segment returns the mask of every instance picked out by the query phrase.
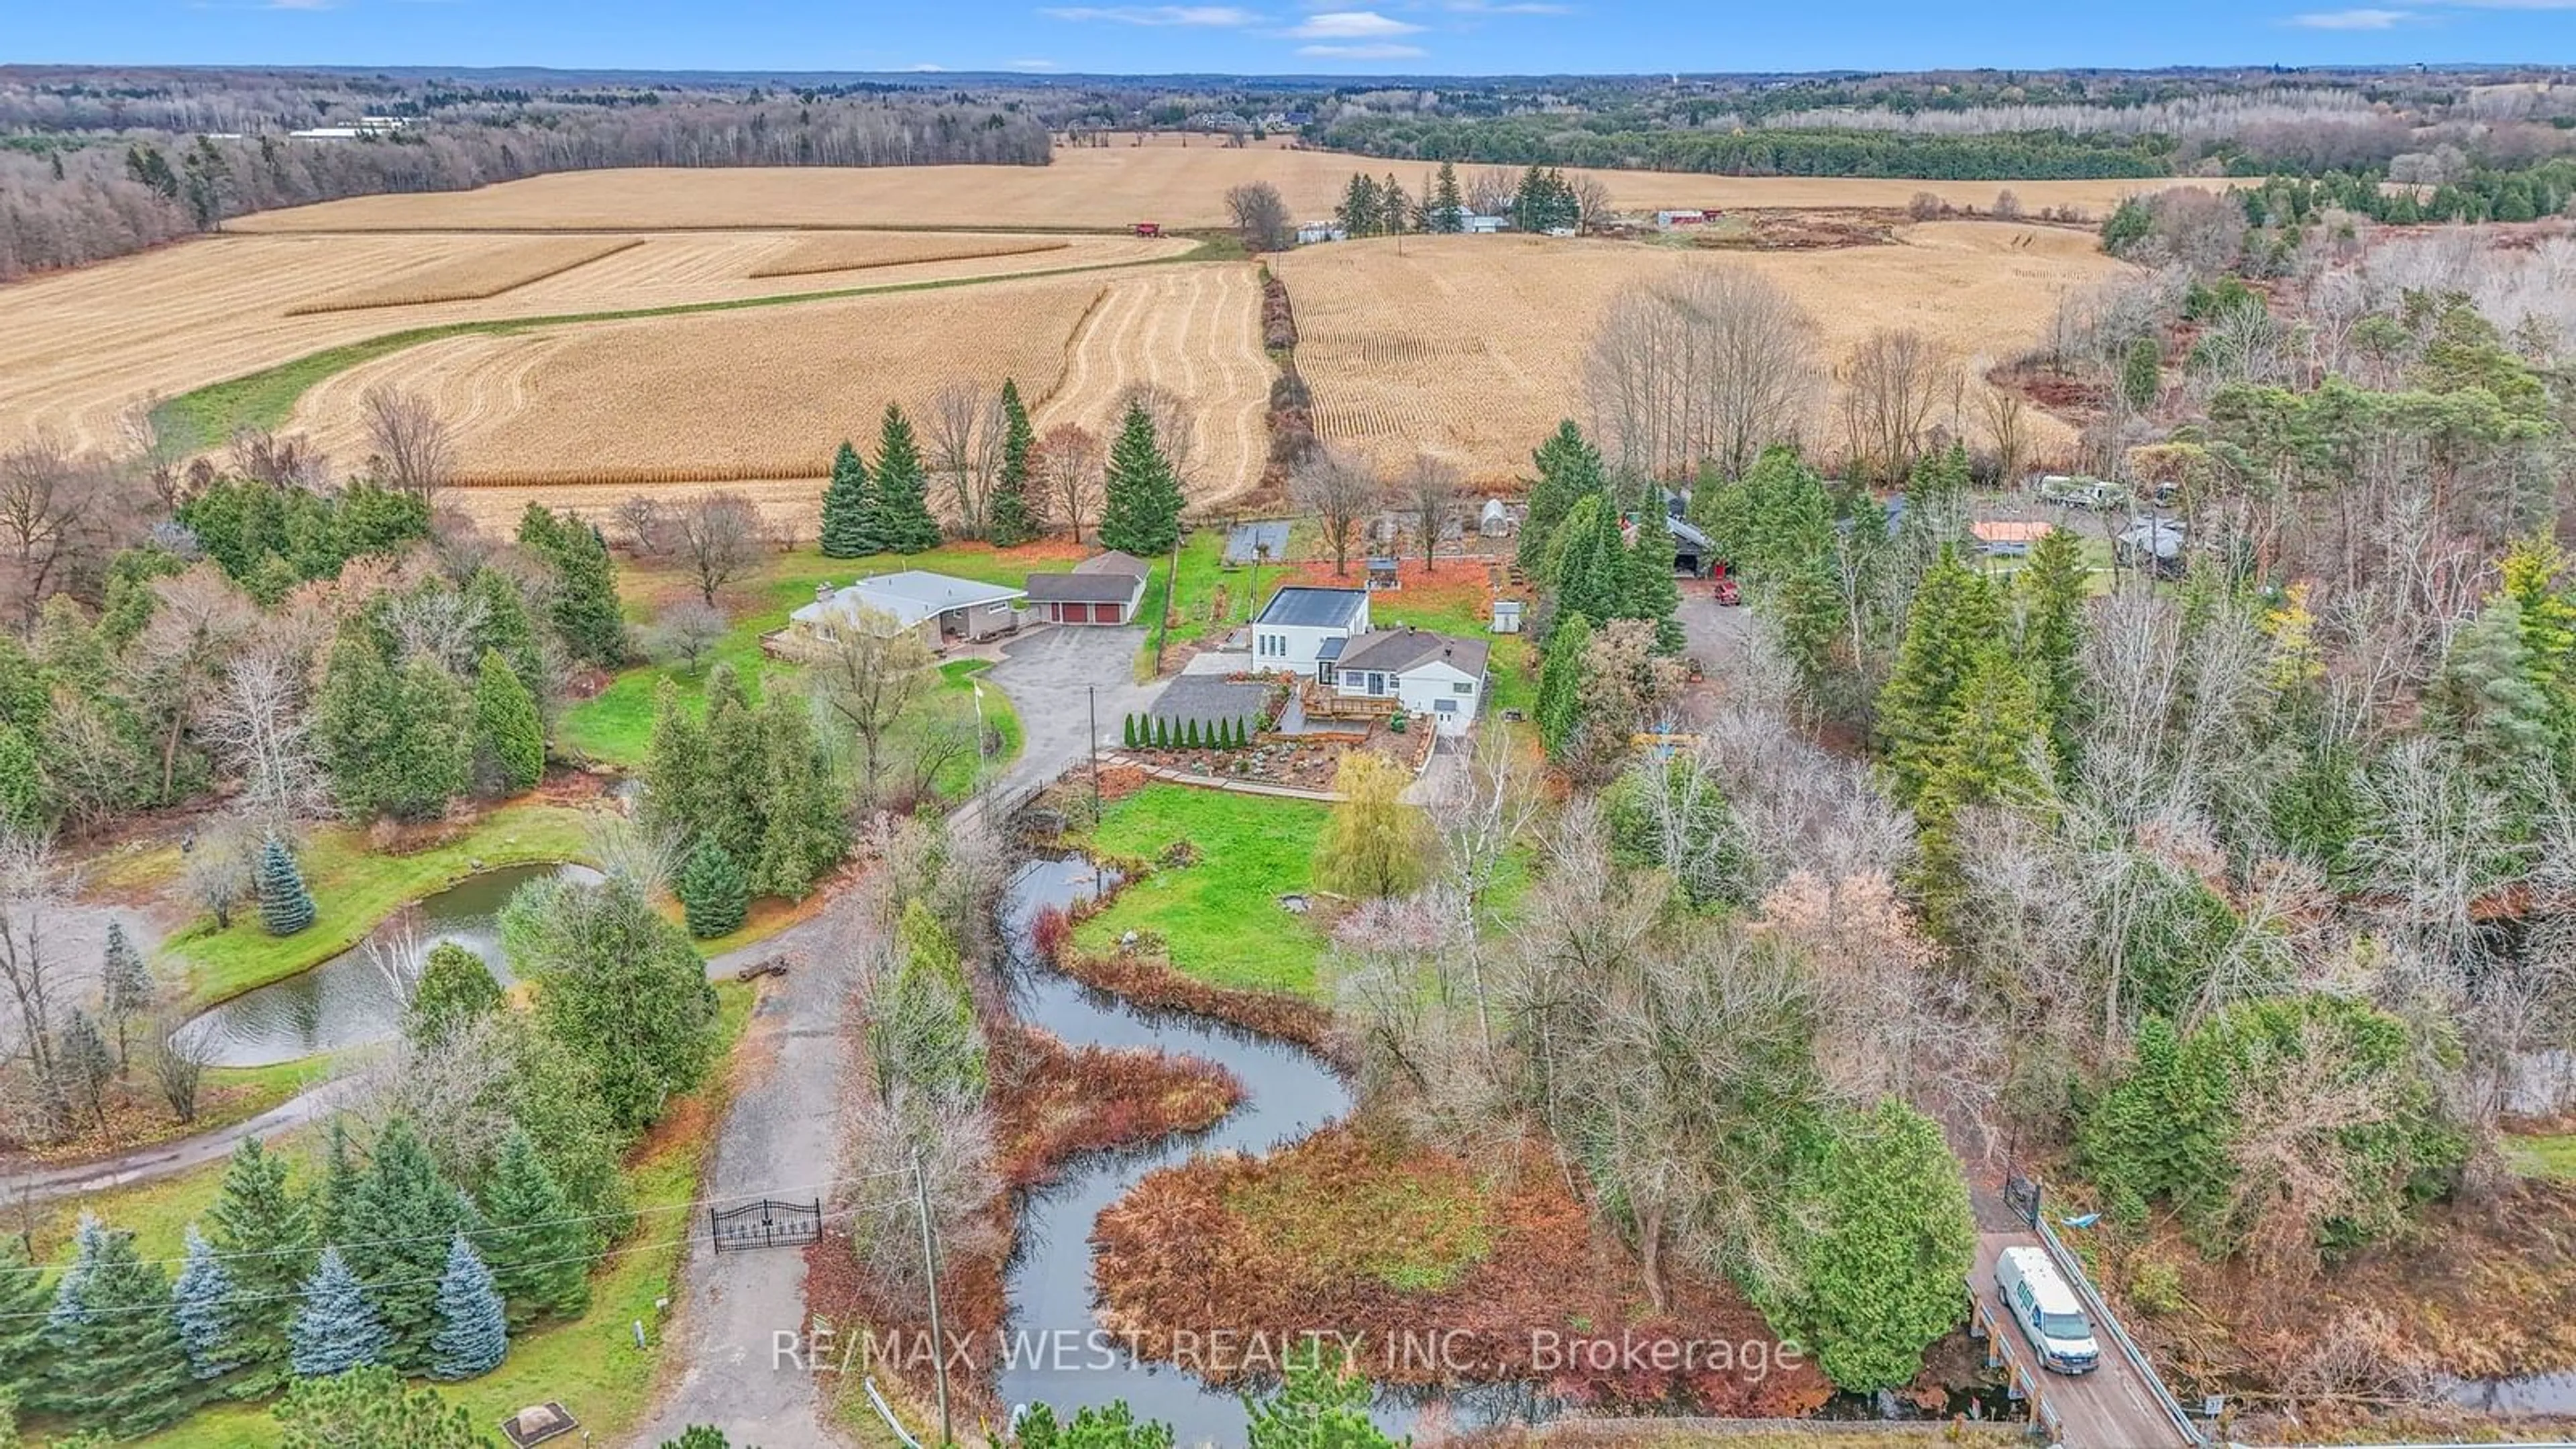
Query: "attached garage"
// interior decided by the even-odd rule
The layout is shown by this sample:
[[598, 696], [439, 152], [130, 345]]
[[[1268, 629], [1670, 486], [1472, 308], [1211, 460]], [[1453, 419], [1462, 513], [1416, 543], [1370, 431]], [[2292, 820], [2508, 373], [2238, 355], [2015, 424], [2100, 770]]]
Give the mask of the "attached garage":
[[1070, 573], [1033, 573], [1027, 578], [1029, 604], [1047, 621], [1072, 626], [1119, 626], [1131, 623], [1140, 604], [1150, 565], [1123, 553], [1109, 552], [1085, 561]]

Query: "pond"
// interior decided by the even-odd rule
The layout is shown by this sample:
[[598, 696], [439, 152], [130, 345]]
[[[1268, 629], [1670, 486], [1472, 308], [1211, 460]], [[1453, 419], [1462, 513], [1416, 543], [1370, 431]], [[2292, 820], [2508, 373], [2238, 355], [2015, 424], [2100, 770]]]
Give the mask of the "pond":
[[[180, 1028], [184, 1040], [203, 1047], [208, 1065], [231, 1067], [265, 1066], [388, 1040], [398, 1034], [404, 1004], [394, 987], [368, 958], [364, 944], [316, 967], [235, 997], [206, 1011]], [[599, 880], [598, 872], [572, 864], [533, 864], [486, 871], [412, 905], [377, 930], [372, 939], [384, 940], [410, 929], [423, 951], [441, 941], [454, 941], [481, 955], [505, 987], [512, 980], [501, 960], [495, 917], [504, 903], [522, 884], [559, 875], [582, 881]]]
[[[1013, 877], [1002, 907], [1014, 1013], [1074, 1046], [1158, 1049], [1214, 1062], [1232, 1072], [1245, 1090], [1242, 1104], [1207, 1132], [1134, 1151], [1097, 1154], [1075, 1161], [1056, 1184], [1025, 1196], [1020, 1206], [1020, 1242], [1007, 1279], [1010, 1318], [1000, 1392], [1005, 1406], [1046, 1402], [1067, 1419], [1078, 1407], [1124, 1399], [1139, 1417], [1172, 1424], [1179, 1444], [1239, 1444], [1244, 1439], [1244, 1411], [1236, 1396], [1175, 1368], [1138, 1362], [1096, 1335], [1090, 1238], [1096, 1217], [1148, 1173], [1200, 1153], [1239, 1151], [1257, 1154], [1305, 1135], [1347, 1114], [1354, 1102], [1349, 1088], [1329, 1066], [1301, 1048], [1204, 1018], [1141, 1009], [1080, 984], [1044, 963], [1029, 946], [1031, 924], [1042, 909], [1089, 899], [1099, 878], [1088, 860], [1032, 860]], [[1412, 1433], [1433, 1399], [1449, 1423], [1467, 1425], [1539, 1417], [1552, 1407], [1528, 1385], [1502, 1385], [1445, 1395], [1414, 1391], [1381, 1393], [1371, 1415], [1392, 1434]]]
[[2443, 1395], [2452, 1402], [2485, 1413], [2503, 1417], [2576, 1416], [2576, 1372], [2530, 1374], [2496, 1379], [2452, 1380], [2443, 1384]]

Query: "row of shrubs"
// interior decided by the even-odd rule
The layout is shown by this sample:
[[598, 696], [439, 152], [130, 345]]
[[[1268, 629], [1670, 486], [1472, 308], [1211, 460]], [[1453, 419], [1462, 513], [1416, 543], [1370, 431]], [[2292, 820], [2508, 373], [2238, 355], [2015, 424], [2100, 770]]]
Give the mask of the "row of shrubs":
[[1204, 726], [1195, 717], [1177, 728], [1169, 718], [1131, 714], [1124, 719], [1124, 743], [1128, 749], [1244, 749], [1251, 743], [1251, 730], [1241, 718], [1213, 722]]

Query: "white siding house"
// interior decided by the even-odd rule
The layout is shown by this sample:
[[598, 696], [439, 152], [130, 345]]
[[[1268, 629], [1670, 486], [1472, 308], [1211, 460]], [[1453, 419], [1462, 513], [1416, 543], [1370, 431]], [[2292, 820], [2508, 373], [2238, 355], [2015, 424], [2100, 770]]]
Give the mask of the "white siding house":
[[1369, 631], [1368, 591], [1292, 585], [1278, 590], [1253, 623], [1253, 670], [1269, 672], [1292, 672], [1311, 678], [1329, 678], [1330, 665], [1349, 639]]
[[1488, 643], [1406, 628], [1371, 633], [1350, 642], [1333, 665], [1332, 681], [1338, 693], [1348, 697], [1394, 698], [1410, 716], [1428, 717], [1443, 734], [1463, 734], [1476, 720], [1487, 685]]

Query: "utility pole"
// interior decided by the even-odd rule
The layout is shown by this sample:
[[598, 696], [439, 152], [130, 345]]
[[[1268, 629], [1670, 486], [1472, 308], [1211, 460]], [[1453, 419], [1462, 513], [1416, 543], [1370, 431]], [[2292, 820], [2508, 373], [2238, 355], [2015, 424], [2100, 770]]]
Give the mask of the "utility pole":
[[1164, 668], [1164, 651], [1168, 636], [1169, 623], [1176, 606], [1178, 580], [1177, 571], [1181, 547], [1181, 534], [1176, 526], [1167, 576], [1163, 616], [1158, 622], [1156, 638], [1155, 673], [1158, 677]]
[[920, 1149], [916, 1148], [913, 1155], [917, 1210], [924, 1252], [924, 1266], [928, 1284], [929, 1323], [933, 1341], [937, 1405], [940, 1423], [940, 1449], [954, 1444], [946, 1367], [947, 1349], [942, 1328], [938, 1284], [937, 1255], [928, 1202], [925, 1173]]
[[1088, 704], [1087, 704], [1090, 732], [1089, 757], [1096, 823], [1102, 807], [1100, 778], [1098, 771], [1098, 737], [1096, 684], [1086, 685]]

